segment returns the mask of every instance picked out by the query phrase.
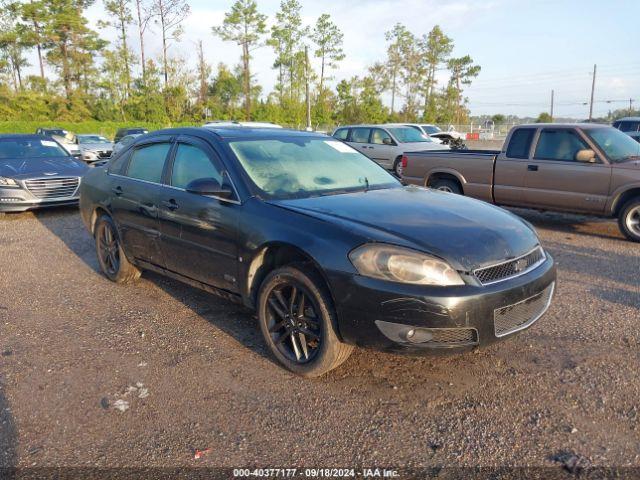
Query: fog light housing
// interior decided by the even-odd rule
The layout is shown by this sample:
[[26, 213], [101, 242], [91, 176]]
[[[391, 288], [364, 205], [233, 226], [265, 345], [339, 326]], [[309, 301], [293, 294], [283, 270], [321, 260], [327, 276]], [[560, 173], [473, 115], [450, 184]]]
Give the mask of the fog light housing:
[[23, 200], [22, 198], [16, 197], [0, 197], [0, 202], [7, 203], [13, 203], [22, 202]]

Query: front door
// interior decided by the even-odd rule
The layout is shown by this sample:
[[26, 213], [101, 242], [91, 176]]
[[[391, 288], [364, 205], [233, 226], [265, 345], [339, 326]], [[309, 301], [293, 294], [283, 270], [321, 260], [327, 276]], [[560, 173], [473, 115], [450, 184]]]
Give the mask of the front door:
[[550, 208], [593, 213], [603, 213], [607, 201], [611, 178], [611, 167], [596, 155], [594, 163], [578, 161], [578, 152], [592, 149], [585, 139], [573, 128], [546, 127], [540, 131], [533, 157], [527, 164], [523, 194], [523, 199], [526, 205], [542, 208], [546, 207]]
[[397, 155], [397, 150], [396, 145], [391, 136], [384, 130], [379, 128], [378, 128], [372, 130], [369, 148], [367, 155], [369, 156], [382, 166], [388, 169], [392, 169]]
[[158, 205], [163, 188], [161, 184], [166, 159], [171, 148], [170, 140], [141, 145], [132, 152], [128, 164], [120, 174], [110, 175], [110, 187], [112, 191], [111, 212], [120, 232], [123, 247], [128, 255], [133, 257], [159, 266], [163, 265], [159, 242]]
[[222, 199], [190, 193], [185, 190], [188, 184], [195, 180], [205, 178], [213, 178], [221, 184], [228, 183], [226, 174], [219, 158], [211, 147], [202, 141], [188, 137], [179, 137], [173, 158], [167, 171], [167, 183], [161, 199], [159, 213], [161, 236], [161, 243], [167, 269], [210, 285], [231, 291], [237, 291], [237, 239], [238, 209], [243, 207], [235, 200]]

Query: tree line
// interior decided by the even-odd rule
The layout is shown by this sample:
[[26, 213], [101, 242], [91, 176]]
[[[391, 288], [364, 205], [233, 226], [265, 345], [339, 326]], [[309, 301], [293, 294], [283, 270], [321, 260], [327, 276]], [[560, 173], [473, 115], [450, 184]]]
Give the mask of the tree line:
[[[386, 47], [380, 59], [360, 75], [333, 84], [334, 74], [346, 57], [343, 34], [329, 14], [322, 14], [313, 25], [304, 25], [300, 0], [283, 0], [268, 28], [268, 16], [261, 13], [256, 0], [235, 0], [220, 25], [211, 25], [211, 34], [240, 49], [238, 65], [210, 64], [204, 55], [207, 38], [200, 39], [194, 47], [185, 49], [195, 56], [195, 67], [189, 65], [185, 56], [176, 53], [175, 45], [183, 40], [184, 22], [191, 13], [188, 0], [100, 0], [104, 14], [94, 30], [87, 19], [86, 12], [97, 0], [0, 0], [0, 120], [123, 121], [166, 122], [198, 122], [207, 119], [261, 120], [302, 127], [309, 115], [313, 125], [332, 125], [361, 122], [422, 121], [437, 123], [464, 123], [469, 115], [463, 91], [481, 71], [469, 55], [453, 57], [454, 42], [437, 26], [427, 33], [418, 36], [399, 23], [385, 33]], [[277, 76], [275, 88], [267, 93], [257, 81], [252, 66], [253, 55], [257, 48], [273, 50], [276, 58], [272, 66]], [[160, 40], [161, 54], [156, 58], [149, 55], [146, 39], [152, 34]], [[99, 33], [107, 29], [114, 31], [116, 40], [108, 43]], [[38, 65], [30, 65], [27, 58], [34, 58]], [[38, 73], [25, 75], [27, 70]]]

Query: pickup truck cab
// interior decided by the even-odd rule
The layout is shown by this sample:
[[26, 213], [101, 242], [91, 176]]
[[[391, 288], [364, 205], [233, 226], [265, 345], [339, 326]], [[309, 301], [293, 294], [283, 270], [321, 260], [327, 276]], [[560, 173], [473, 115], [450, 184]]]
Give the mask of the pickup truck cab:
[[403, 158], [403, 178], [406, 182], [469, 196], [499, 205], [580, 213], [618, 218], [621, 231], [631, 240], [640, 242], [640, 144], [615, 128], [594, 124], [534, 124], [513, 127], [501, 151], [463, 151], [406, 153]]

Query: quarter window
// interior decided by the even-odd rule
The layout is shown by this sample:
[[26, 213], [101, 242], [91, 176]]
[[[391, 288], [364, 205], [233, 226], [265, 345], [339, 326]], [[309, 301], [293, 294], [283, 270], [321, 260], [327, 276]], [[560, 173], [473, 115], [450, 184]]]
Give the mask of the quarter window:
[[527, 129], [522, 128], [515, 131], [512, 135], [507, 149], [506, 156], [510, 158], [515, 158], [526, 159], [529, 157], [529, 153], [535, 130], [531, 128]]
[[171, 185], [180, 188], [186, 188], [188, 184], [197, 179], [212, 178], [222, 184], [222, 176], [221, 169], [216, 168], [207, 154], [201, 149], [195, 146], [184, 144], [179, 144], [176, 153], [172, 168], [171, 181]]
[[371, 129], [369, 128], [353, 128], [351, 136], [351, 141], [357, 143], [368, 143]]
[[157, 144], [149, 145], [135, 150], [131, 157], [127, 172], [127, 176], [137, 179], [157, 183], [161, 183], [165, 160], [172, 144], [166, 143], [159, 143]]
[[572, 130], [564, 129], [545, 129], [541, 132], [535, 152], [535, 159], [546, 160], [569, 161], [575, 161], [577, 153], [581, 150], [589, 148], [585, 142]]

